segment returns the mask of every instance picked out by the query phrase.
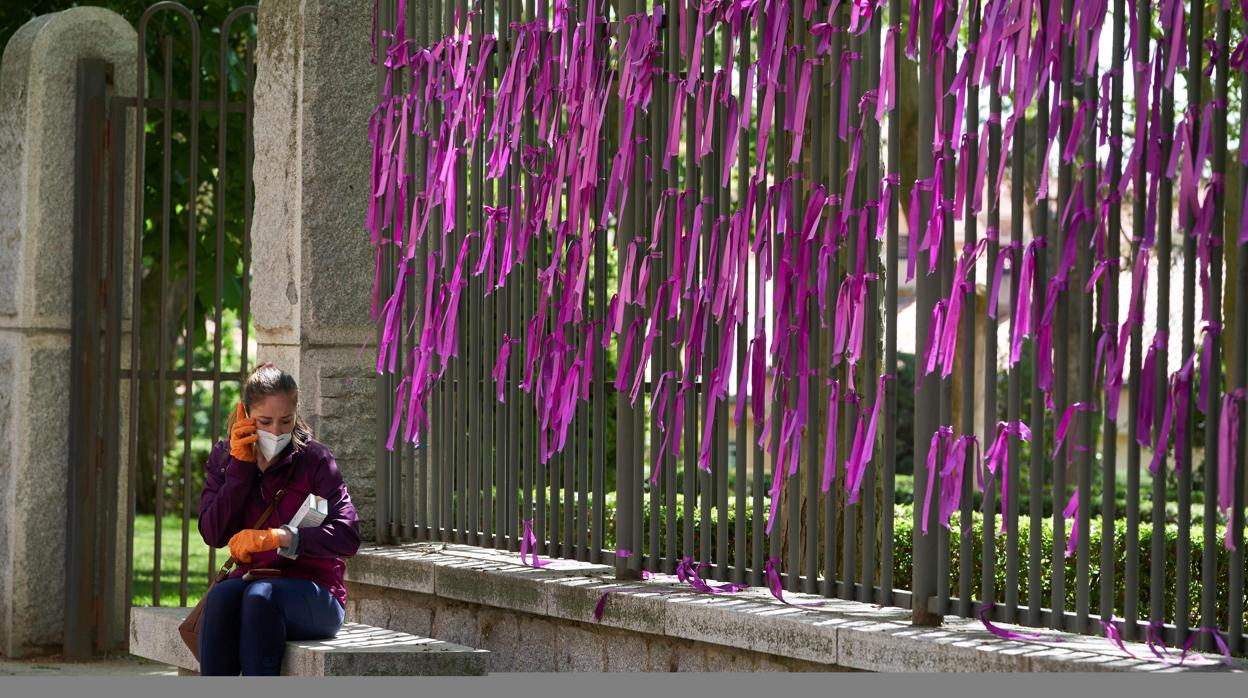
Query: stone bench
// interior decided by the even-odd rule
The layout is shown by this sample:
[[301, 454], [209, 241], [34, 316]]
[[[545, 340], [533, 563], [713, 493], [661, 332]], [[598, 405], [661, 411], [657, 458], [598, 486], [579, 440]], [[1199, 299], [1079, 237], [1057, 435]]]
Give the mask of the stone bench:
[[[280, 674], [294, 676], [351, 676], [486, 675], [490, 669], [489, 651], [475, 649], [424, 637], [349, 622], [344, 624], [334, 639], [324, 640], [288, 641]], [[181, 607], [132, 607], [131, 612], [130, 653], [144, 658], [178, 667], [180, 675], [196, 675], [200, 665], [178, 635], [178, 627], [192, 609]]]

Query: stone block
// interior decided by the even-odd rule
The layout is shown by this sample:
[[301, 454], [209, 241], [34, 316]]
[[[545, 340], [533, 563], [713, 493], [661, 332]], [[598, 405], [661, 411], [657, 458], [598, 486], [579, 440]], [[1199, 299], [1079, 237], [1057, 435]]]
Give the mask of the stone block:
[[559, 628], [557, 635], [558, 647], [558, 662], [556, 670], [560, 672], [604, 672], [606, 664], [606, 650], [603, 635], [574, 625], [567, 625]]
[[528, 615], [519, 615], [520, 634], [524, 641], [515, 649], [510, 671], [529, 672], [552, 672], [557, 670], [557, 640], [562, 627], [545, 619]]
[[400, 546], [380, 549], [363, 548], [352, 558], [346, 562], [346, 578], [353, 582], [427, 594], [434, 594], [436, 569], [430, 566], [413, 565], [407, 562], [425, 546]]
[[[604, 627], [626, 629], [644, 633], [661, 634], [665, 626], [668, 605], [663, 597], [653, 592], [647, 592], [635, 584], [624, 583], [601, 577], [577, 577], [552, 580], [547, 584], [550, 592], [549, 614], [554, 617], [590, 624], [598, 624]], [[606, 593], [601, 622], [594, 619], [594, 611]]]
[[480, 641], [480, 628], [477, 621], [475, 609], [463, 604], [446, 604], [439, 607], [433, 617], [432, 626], [432, 635], [440, 640], [476, 647]]
[[525, 645], [530, 644], [531, 639], [523, 636], [520, 631], [520, 621], [518, 615], [509, 611], [482, 607], [478, 609], [477, 618], [480, 638], [478, 647], [491, 651], [492, 670], [511, 672], [524, 671], [524, 660], [532, 657], [525, 657]]
[[750, 672], [755, 671], [760, 656], [753, 653], [741, 651], [725, 647], [707, 647], [706, 652], [706, 671], [717, 673], [727, 672], [732, 673]]
[[[547, 615], [550, 591], [541, 580], [541, 571], [513, 565], [461, 559], [440, 564], [437, 571], [436, 594], [445, 598], [539, 615]], [[491, 573], [491, 571], [510, 567], [512, 573], [507, 575]]]
[[794, 608], [748, 593], [729, 595], [682, 595], [669, 597], [667, 605], [666, 634], [719, 645], [828, 663], [835, 661], [837, 654], [837, 631], [830, 614], [814, 609]]
[[[490, 671], [490, 656], [488, 652], [439, 640], [347, 621], [332, 639], [287, 642], [281, 670], [282, 675], [313, 676], [403, 676], [429, 675], [483, 675]], [[178, 667], [183, 670], [199, 671], [198, 662], [177, 636], [177, 627], [191, 609], [175, 607], [168, 608], [134, 607], [131, 612], [130, 652], [138, 656]]]
[[647, 658], [648, 654], [647, 645], [652, 636], [626, 631], [607, 631], [602, 634], [605, 638], [606, 656], [606, 664], [605, 671], [613, 673], [620, 672], [643, 672], [647, 670]]

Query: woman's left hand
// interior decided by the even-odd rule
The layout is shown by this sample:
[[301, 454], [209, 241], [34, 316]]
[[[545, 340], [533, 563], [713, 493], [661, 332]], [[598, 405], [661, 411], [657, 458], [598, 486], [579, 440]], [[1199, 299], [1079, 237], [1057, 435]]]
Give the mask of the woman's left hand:
[[228, 544], [232, 557], [243, 563], [251, 563], [251, 554], [277, 549], [288, 534], [284, 529], [276, 528], [269, 529], [244, 529], [235, 534], [230, 540]]

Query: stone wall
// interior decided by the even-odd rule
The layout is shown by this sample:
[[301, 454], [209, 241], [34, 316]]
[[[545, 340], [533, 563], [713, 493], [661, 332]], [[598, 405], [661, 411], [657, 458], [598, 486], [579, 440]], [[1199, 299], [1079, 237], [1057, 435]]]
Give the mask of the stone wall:
[[[0, 653], [15, 658], [61, 642], [65, 588], [65, 541], [69, 440], [69, 393], [72, 314], [72, 244], [73, 240], [76, 94], [78, 60], [85, 58], [103, 59], [113, 66], [116, 95], [134, 95], [136, 34], [131, 25], [115, 13], [100, 8], [82, 7], [34, 18], [18, 30], [5, 47], [0, 72]], [[124, 627], [125, 555], [116, 560], [117, 597], [112, 605]], [[123, 284], [122, 358], [129, 360], [129, 284]], [[122, 506], [128, 499], [128, 477], [123, 469], [113, 492], [116, 498], [100, 505]], [[125, 236], [123, 279], [129, 279], [130, 236]], [[126, 550], [125, 527], [116, 531], [118, 550]], [[122, 463], [128, 462], [121, 439]]]
[[361, 518], [361, 532], [367, 540], [374, 540], [375, 512], [373, 491], [377, 446], [374, 325], [369, 320], [375, 261], [365, 227], [370, 160], [367, 123], [375, 101], [375, 72], [370, 60], [371, 3], [339, 0], [265, 0], [259, 9], [255, 103], [255, 212], [251, 231], [252, 309], [258, 344], [258, 361], [273, 361], [296, 377], [301, 389], [300, 408], [316, 435], [335, 454]]
[[347, 620], [491, 651], [492, 672], [683, 672], [848, 671], [836, 666], [691, 640], [684, 640], [586, 624], [489, 606], [453, 601], [435, 595], [352, 582], [348, 583]]

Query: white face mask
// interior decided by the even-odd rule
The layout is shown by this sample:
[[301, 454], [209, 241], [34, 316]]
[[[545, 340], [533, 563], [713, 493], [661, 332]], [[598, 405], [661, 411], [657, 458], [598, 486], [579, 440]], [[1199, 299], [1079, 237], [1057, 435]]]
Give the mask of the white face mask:
[[258, 444], [266, 460], [272, 460], [277, 454], [281, 452], [290, 441], [292, 437], [292, 433], [286, 433], [281, 435], [277, 435], [257, 428]]

